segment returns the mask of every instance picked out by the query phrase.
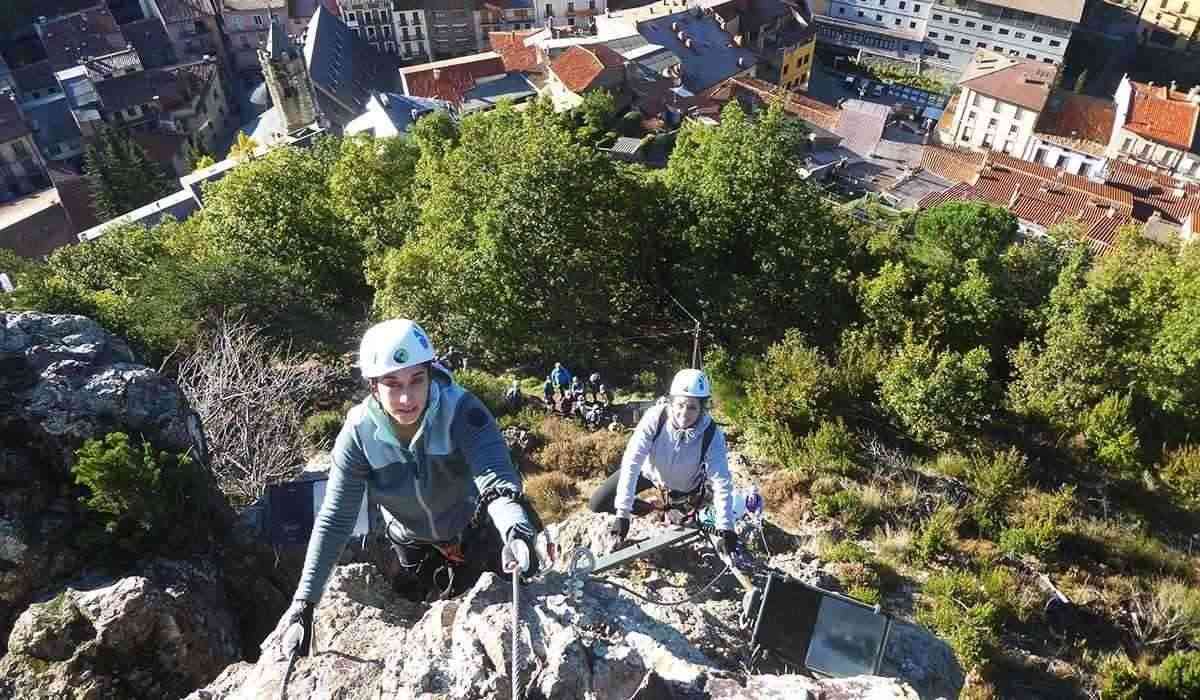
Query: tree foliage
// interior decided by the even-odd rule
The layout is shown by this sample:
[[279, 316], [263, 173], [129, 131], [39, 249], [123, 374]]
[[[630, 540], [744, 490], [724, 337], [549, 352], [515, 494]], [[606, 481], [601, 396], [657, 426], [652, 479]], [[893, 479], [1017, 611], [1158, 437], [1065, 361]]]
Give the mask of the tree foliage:
[[102, 128], [87, 144], [84, 153], [86, 177], [92, 197], [92, 205], [98, 219], [105, 222], [163, 197], [177, 189], [161, 166], [149, 158], [144, 149], [129, 136], [108, 128]]

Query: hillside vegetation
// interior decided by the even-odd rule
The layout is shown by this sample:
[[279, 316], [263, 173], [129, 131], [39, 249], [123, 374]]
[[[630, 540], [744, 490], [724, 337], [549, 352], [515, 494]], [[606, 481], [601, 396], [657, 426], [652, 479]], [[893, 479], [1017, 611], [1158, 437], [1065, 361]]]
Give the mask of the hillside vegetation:
[[[169, 366], [188, 355], [217, 319], [241, 314], [271, 339], [326, 356], [351, 350], [368, 319], [397, 315], [418, 318], [440, 343], [457, 345], [485, 369], [540, 376], [555, 359], [650, 389], [688, 361], [690, 322], [670, 299], [674, 297], [704, 322], [705, 364], [718, 383], [718, 409], [743, 450], [761, 467], [770, 516], [784, 527], [821, 530], [812, 547], [840, 565], [851, 591], [911, 615], [947, 639], [972, 673], [969, 697], [1188, 698], [1200, 689], [1200, 403], [1200, 247], [1163, 247], [1127, 232], [1113, 251], [1097, 259], [1068, 225], [1041, 239], [1022, 239], [1010, 213], [964, 202], [877, 222], [849, 221], [796, 176], [801, 132], [775, 108], [750, 118], [730, 104], [719, 127], [685, 126], [666, 170], [612, 163], [592, 150], [572, 122], [540, 104], [520, 113], [505, 107], [455, 123], [440, 114], [421, 119], [408, 140], [326, 139], [309, 150], [283, 148], [240, 166], [206, 190], [206, 207], [188, 221], [115, 231], [91, 243], [57, 251], [47, 262], [12, 265], [20, 290], [2, 301], [10, 307], [89, 314]], [[620, 445], [543, 426], [529, 482], [560, 511], [579, 504], [578, 479], [602, 475]], [[1073, 604], [1046, 607], [1049, 581]]]

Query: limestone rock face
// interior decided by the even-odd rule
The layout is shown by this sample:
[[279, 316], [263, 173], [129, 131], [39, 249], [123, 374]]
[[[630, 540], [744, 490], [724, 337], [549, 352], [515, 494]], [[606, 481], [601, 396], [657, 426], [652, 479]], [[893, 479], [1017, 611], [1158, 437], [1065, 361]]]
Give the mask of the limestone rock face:
[[24, 698], [176, 697], [207, 681], [241, 656], [238, 626], [225, 600], [222, 584], [211, 571], [212, 567], [159, 559], [147, 565], [140, 573], [94, 587], [66, 588], [54, 598], [31, 605], [17, 619], [9, 639], [9, 651], [0, 661], [0, 681]]

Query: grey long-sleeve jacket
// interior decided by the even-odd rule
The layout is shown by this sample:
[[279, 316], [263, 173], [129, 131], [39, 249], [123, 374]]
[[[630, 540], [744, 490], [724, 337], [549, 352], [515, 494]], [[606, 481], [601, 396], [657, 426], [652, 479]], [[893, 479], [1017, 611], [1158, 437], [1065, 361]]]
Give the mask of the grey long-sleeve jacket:
[[[365, 489], [370, 489], [371, 500], [380, 506], [389, 531], [406, 539], [429, 542], [448, 542], [459, 536], [471, 520], [481, 493], [497, 486], [521, 491], [521, 481], [495, 419], [477, 397], [455, 383], [450, 375], [435, 367], [431, 371], [430, 397], [421, 426], [409, 445], [403, 445], [394, 435], [386, 413], [373, 396], [351, 409], [335, 444], [326, 494], [309, 543], [302, 575], [294, 599], [318, 602], [331, 572], [352, 531]], [[523, 507], [510, 497], [499, 497], [488, 505], [488, 514], [504, 539], [515, 527], [528, 536], [536, 534]]]

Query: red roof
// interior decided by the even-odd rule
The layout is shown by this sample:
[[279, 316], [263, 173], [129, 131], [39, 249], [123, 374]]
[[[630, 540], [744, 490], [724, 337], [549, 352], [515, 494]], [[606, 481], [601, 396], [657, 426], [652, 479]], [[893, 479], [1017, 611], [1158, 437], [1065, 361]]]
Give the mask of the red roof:
[[1110, 139], [1115, 117], [1115, 104], [1111, 101], [1063, 91], [1056, 91], [1047, 102], [1046, 107], [1039, 117], [1035, 130], [1039, 135], [1052, 137], [1049, 140], [1096, 155], [1102, 155]]
[[479, 54], [476, 60], [465, 60], [461, 59], [423, 64], [429, 68], [421, 70], [421, 65], [401, 70], [408, 95], [446, 100], [455, 104], [461, 104], [464, 94], [476, 86], [478, 80], [486, 77], [502, 75], [507, 72], [502, 56], [490, 52], [486, 54]]
[[1125, 128], [1143, 137], [1178, 148], [1190, 149], [1195, 139], [1200, 106], [1189, 101], [1186, 95], [1170, 90], [1164, 86], [1156, 86], [1134, 82], [1129, 113], [1126, 119]]
[[920, 167], [927, 171], [952, 182], [970, 182], [975, 178], [983, 164], [983, 153], [950, 147], [927, 145], [923, 147]]
[[588, 46], [574, 45], [567, 49], [551, 64], [550, 69], [571, 92], [581, 94], [587, 90], [605, 73], [623, 69], [624, 59], [612, 49], [602, 44]]
[[500, 54], [507, 71], [537, 71], [539, 64], [537, 49], [533, 46], [525, 46], [525, 38], [537, 33], [538, 29], [519, 32], [513, 31], [489, 33], [489, 40], [492, 50]]
[[718, 85], [718, 90], [710, 90], [710, 94], [717, 99], [733, 99], [732, 91], [721, 88], [738, 89], [752, 93], [759, 101], [766, 102], [777, 97], [783, 98], [782, 106], [785, 112], [831, 132], [837, 125], [842, 112], [839, 109], [799, 93], [756, 78], [733, 77]]

